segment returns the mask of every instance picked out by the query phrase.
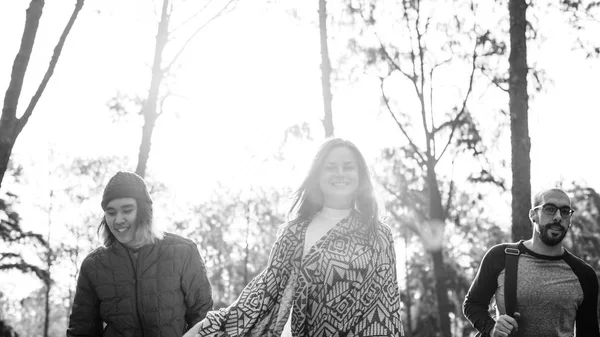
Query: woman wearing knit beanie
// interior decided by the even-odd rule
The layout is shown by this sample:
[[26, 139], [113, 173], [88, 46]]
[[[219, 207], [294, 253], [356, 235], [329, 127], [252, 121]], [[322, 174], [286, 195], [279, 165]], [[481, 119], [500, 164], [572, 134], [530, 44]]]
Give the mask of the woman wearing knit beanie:
[[111, 178], [105, 188], [101, 204], [104, 214], [97, 231], [105, 244], [88, 255], [82, 263], [68, 328], [67, 336], [113, 336], [180, 337], [192, 326], [204, 318], [213, 305], [211, 290], [204, 263], [194, 242], [174, 234], [158, 232], [153, 225], [153, 214], [152, 201], [144, 180], [135, 173], [120, 171]]

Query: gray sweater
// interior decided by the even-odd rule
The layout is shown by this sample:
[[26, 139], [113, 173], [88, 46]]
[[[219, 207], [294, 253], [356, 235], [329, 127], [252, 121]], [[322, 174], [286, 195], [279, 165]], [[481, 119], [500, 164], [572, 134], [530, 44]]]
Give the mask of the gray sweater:
[[[598, 290], [598, 279], [592, 267], [566, 250], [561, 256], [545, 256], [527, 249], [521, 240], [519, 247], [521, 254], [518, 262], [516, 311], [521, 314], [518, 331], [521, 337], [545, 336], [570, 337], [575, 335], [595, 337], [600, 337], [597, 312]], [[483, 336], [488, 336], [495, 323], [488, 310], [490, 299], [495, 295], [497, 316], [505, 314], [504, 289], [505, 243], [494, 247], [487, 252], [482, 261], [478, 272], [464, 301], [463, 310], [466, 317]]]

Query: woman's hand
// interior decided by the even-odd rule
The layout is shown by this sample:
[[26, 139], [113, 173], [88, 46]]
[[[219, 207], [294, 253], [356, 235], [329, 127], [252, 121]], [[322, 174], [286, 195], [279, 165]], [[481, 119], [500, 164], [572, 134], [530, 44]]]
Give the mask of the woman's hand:
[[[199, 335], [202, 337], [222, 337], [229, 336], [225, 332], [221, 331], [214, 331], [214, 327], [208, 318], [206, 318], [196, 324], [185, 333], [182, 337], [199, 337]], [[207, 332], [212, 330], [214, 332]]]
[[183, 336], [184, 337], [196, 337], [201, 326], [203, 321], [200, 321], [187, 331]]

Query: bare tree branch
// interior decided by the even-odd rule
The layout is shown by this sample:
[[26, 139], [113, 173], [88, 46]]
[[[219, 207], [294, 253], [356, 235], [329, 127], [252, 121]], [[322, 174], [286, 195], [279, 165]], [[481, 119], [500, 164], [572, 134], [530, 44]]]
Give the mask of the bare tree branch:
[[159, 110], [157, 114], [157, 118], [163, 114], [164, 112], [164, 107], [165, 101], [169, 98], [180, 98], [184, 99], [187, 98], [181, 95], [178, 95], [171, 92], [167, 92], [167, 93], [163, 95], [160, 99], [159, 108]]
[[[168, 12], [168, 16], [171, 17], [172, 13], [173, 15], [174, 7], [174, 1], [172, 0], [167, 4], [169, 5]], [[162, 0], [165, 1], [169, 1], [167, 0]]]
[[411, 82], [415, 80], [414, 75], [411, 75], [401, 69], [400, 65], [391, 57], [387, 51], [387, 50], [377, 33], [375, 34], [379, 41], [381, 49], [381, 51], [386, 59], [390, 62], [389, 63], [392, 67], [394, 69], [398, 71], [404, 75], [407, 79], [411, 80]]
[[389, 100], [385, 93], [384, 84], [384, 78], [380, 77], [380, 86], [382, 94], [383, 100], [388, 111], [407, 140], [412, 148], [414, 149], [416, 154], [419, 158], [418, 157], [418, 161], [420, 165], [425, 165], [426, 162], [421, 152], [417, 146], [412, 140], [408, 134], [406, 130], [398, 120], [395, 115], [389, 103]]
[[[416, 206], [416, 201], [409, 192], [406, 195], [409, 200], [411, 204], [407, 206], [407, 207], [411, 209], [411, 211], [417, 215], [420, 220], [428, 218], [424, 212]], [[382, 187], [399, 201], [401, 201], [405, 200], [402, 196], [395, 192], [395, 190], [387, 184], [386, 184], [384, 180], [379, 177], [376, 177], [377, 180]]]
[[161, 116], [163, 114], [164, 110], [164, 103], [168, 97], [172, 96], [170, 95], [172, 94], [168, 93], [164, 95], [160, 98], [159, 106], [159, 110], [157, 114], [157, 118]]
[[20, 46], [14, 61], [10, 77], [10, 81], [7, 90], [5, 94], [0, 126], [5, 123], [11, 122], [16, 120], [18, 103], [20, 97], [27, 68], [31, 57], [32, 51], [39, 26], [39, 22], [43, 12], [44, 1], [32, 1], [26, 12], [26, 19]]
[[[434, 138], [435, 130], [434, 109], [433, 98], [433, 90], [434, 92], [433, 85], [434, 81], [433, 80], [433, 75], [435, 68], [434, 66], [430, 71], [429, 74], [429, 87], [430, 113], [431, 137]], [[434, 157], [436, 154], [436, 143], [434, 140], [433, 145], [433, 151], [432, 153]]]
[[[452, 197], [454, 189], [454, 182], [453, 178], [450, 181], [450, 183], [446, 204], [444, 211], [444, 218], [447, 218], [449, 213], [450, 208], [452, 203]], [[454, 158], [452, 161], [452, 173], [451, 177], [453, 177], [455, 160], [454, 162]]]
[[436, 130], [433, 118], [434, 113], [433, 94], [433, 76], [436, 69], [441, 66], [452, 61], [452, 57], [449, 58], [441, 62], [435, 64], [431, 69], [429, 73], [430, 81], [430, 107], [431, 117], [432, 135], [434, 135], [437, 130]]
[[491, 81], [495, 86], [501, 90], [506, 93], [510, 92], [509, 91], [508, 89], [501, 86], [500, 82], [496, 79], [492, 79]]
[[152, 8], [156, 19], [157, 18], [159, 17], [157, 10], [156, 12], [156, 9], [157, 5], [156, 0], [153, 0], [153, 6]]
[[466, 110], [466, 105], [469, 97], [472, 91], [475, 72], [477, 68], [476, 66], [477, 56], [478, 58], [477, 51], [478, 43], [476, 42], [473, 50], [472, 63], [472, 67], [470, 76], [468, 89], [463, 100], [461, 109], [452, 122], [452, 127], [451, 132], [445, 145], [440, 155], [434, 160], [437, 162], [440, 160], [448, 148], [452, 141], [456, 128], [459, 124], [460, 118], [465, 114]]
[[[417, 14], [415, 26], [415, 30], [417, 35], [417, 41], [419, 57], [420, 81], [419, 85], [421, 89], [417, 91], [421, 106], [421, 112], [423, 128], [426, 136], [427, 142], [427, 150], [428, 156], [431, 152], [431, 144], [430, 140], [431, 136], [431, 132], [428, 127], [427, 122], [427, 114], [425, 106], [424, 88], [425, 86], [425, 74], [424, 67], [425, 69], [424, 50], [422, 42], [424, 34], [421, 33], [419, 25], [420, 23], [420, 0], [416, 0], [417, 7], [416, 5]], [[413, 62], [415, 62], [415, 58], [413, 57]], [[433, 119], [433, 116], [430, 117]]]
[[414, 85], [414, 87], [418, 95], [418, 87], [416, 84], [417, 79], [417, 75], [415, 63], [415, 59], [414, 42], [412, 34], [412, 29], [410, 25], [410, 20], [408, 17], [408, 9], [409, 7], [406, 1], [403, 2], [404, 10], [403, 17], [405, 20], [407, 29], [409, 33], [408, 35], [410, 40], [411, 52], [410, 51], [411, 62], [413, 70], [413, 76], [409, 76]]
[[406, 0], [403, 5], [404, 5], [404, 11], [403, 18], [405, 19], [411, 46], [410, 56], [413, 74], [412, 76], [407, 76], [411, 81], [418, 97], [422, 97], [420, 90], [419, 92], [418, 80], [419, 76], [416, 69], [416, 54], [414, 49], [414, 45], [413, 34], [412, 29], [410, 25], [410, 20], [407, 13], [408, 7]]
[[[434, 138], [437, 131], [435, 125], [434, 115], [435, 115], [433, 96], [434, 88], [434, 81], [433, 76], [436, 69], [440, 66], [451, 61], [452, 57], [441, 62], [435, 64], [431, 69], [429, 73], [429, 89], [430, 111], [430, 119], [431, 129], [430, 134], [432, 139]], [[437, 152], [437, 148], [436, 146], [437, 142], [433, 141], [432, 144], [433, 149], [432, 150], [432, 154], [435, 158]]]
[[410, 230], [415, 234], [420, 237], [421, 235], [421, 231], [418, 225], [414, 222], [408, 221], [409, 220], [405, 217], [400, 216], [398, 213], [393, 210], [389, 210], [390, 214], [392, 214], [392, 216], [401, 226], [402, 227], [408, 228]]
[[224, 14], [225, 10], [229, 9], [229, 6], [238, 0], [229, 0], [227, 4], [217, 13], [203, 24], [187, 39], [180, 49], [173, 58], [169, 64], [165, 69], [165, 71], [169, 71], [174, 64], [181, 55], [185, 50], [189, 44], [202, 29], [203, 29], [214, 20]]
[[455, 116], [456, 117], [449, 120], [448, 120], [443, 123], [438, 127], [435, 128], [433, 133], [435, 134], [436, 133], [450, 126], [454, 127], [455, 124], [460, 124], [460, 119], [456, 118], [459, 115]]
[[19, 134], [30, 117], [46, 86], [52, 76], [67, 37], [75, 22], [80, 11], [84, 4], [84, 0], [77, 0], [75, 7], [69, 20], [63, 31], [59, 40], [56, 46], [48, 68], [37, 90], [20, 120], [17, 126]]
[[170, 34], [172, 34], [174, 33], [182, 27], [186, 25], [186, 24], [194, 19], [204, 11], [213, 1], [214, 0], [208, 0], [202, 8], [192, 15], [187, 19], [183, 22], [171, 30]]
[[419, 99], [421, 106], [421, 118], [424, 130], [426, 142], [426, 152], [428, 156], [431, 154], [431, 146], [430, 142], [431, 136], [430, 130], [428, 129], [424, 95], [424, 50], [422, 46], [422, 35], [419, 28], [420, 16], [419, 6], [419, 1], [416, 1], [416, 6], [417, 16], [415, 24], [415, 28], [417, 37], [417, 45], [418, 49], [420, 74], [417, 73], [417, 53], [414, 48], [414, 42], [412, 34], [413, 34], [408, 15], [408, 11], [409, 5], [405, 0], [403, 4], [404, 9], [403, 17], [405, 20], [411, 43], [410, 59], [412, 64], [413, 76], [409, 76], [416, 94]]

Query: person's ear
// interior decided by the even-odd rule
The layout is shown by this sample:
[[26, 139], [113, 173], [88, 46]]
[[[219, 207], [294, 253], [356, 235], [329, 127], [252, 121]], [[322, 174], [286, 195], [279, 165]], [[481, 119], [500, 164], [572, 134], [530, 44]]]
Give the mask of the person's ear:
[[531, 221], [535, 223], [537, 223], [539, 221], [537, 212], [534, 210], [530, 210], [529, 215]]

